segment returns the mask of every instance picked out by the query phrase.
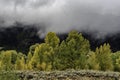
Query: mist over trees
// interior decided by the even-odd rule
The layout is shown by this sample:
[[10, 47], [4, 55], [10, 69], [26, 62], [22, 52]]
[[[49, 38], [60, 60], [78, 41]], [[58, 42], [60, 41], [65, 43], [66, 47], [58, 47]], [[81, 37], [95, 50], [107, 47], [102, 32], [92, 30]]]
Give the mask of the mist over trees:
[[[11, 27], [4, 28], [0, 28], [0, 51], [1, 49], [4, 50], [15, 50], [19, 52], [24, 52], [22, 53], [27, 54], [29, 50], [29, 48], [30, 46], [35, 44], [38, 43], [43, 43], [44, 41], [44, 39], [38, 36], [41, 36], [42, 32], [38, 34], [38, 30], [39, 30], [38, 28], [33, 25], [34, 26], [27, 25], [23, 25], [19, 23], [18, 22], [15, 26]], [[103, 39], [100, 38], [98, 39], [93, 35], [97, 33], [90, 32], [86, 32], [84, 31], [82, 32], [81, 32], [84, 38], [85, 37], [88, 41], [89, 39], [90, 47], [91, 49], [95, 51], [96, 47], [100, 47], [99, 46], [104, 44], [105, 43], [109, 43], [111, 47], [111, 49], [114, 53], [115, 52], [120, 50], [120, 36], [119, 38], [120, 33], [114, 34], [109, 35]], [[64, 33], [57, 33], [55, 34], [59, 37], [60, 41], [61, 42], [67, 38], [68, 34], [66, 33], [62, 34]], [[44, 28], [39, 29], [45, 31], [44, 30]]]
[[4, 50], [0, 51], [0, 70], [38, 70], [43, 71], [60, 70], [74, 69], [77, 70], [92, 70], [111, 71], [120, 71], [120, 52], [118, 51], [114, 53], [111, 51], [110, 46], [108, 43], [105, 43], [99, 47], [96, 47], [96, 50], [94, 51], [91, 50], [89, 40], [85, 39], [82, 34], [76, 31], [70, 31], [66, 39], [60, 42], [60, 40], [58, 36], [53, 32], [49, 32], [46, 36], [44, 40], [44, 43], [38, 43], [31, 46], [30, 47], [28, 53], [25, 55], [24, 53], [18, 52], [14, 50]]

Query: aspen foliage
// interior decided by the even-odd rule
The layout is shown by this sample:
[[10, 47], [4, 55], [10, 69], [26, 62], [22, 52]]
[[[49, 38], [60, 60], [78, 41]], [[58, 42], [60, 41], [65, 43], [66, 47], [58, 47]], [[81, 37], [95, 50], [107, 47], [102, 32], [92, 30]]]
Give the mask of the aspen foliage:
[[[34, 51], [33, 57], [32, 57], [30, 62], [32, 69], [34, 69], [38, 70], [36, 69], [41, 70], [48, 70], [49, 67], [50, 68], [49, 66], [53, 64], [51, 64], [52, 62], [51, 63], [52, 59], [52, 54], [54, 54], [53, 48], [50, 46], [48, 45], [50, 44], [42, 43], [44, 44], [40, 44], [39, 46], [35, 48], [35, 53]], [[50, 70], [52, 69], [49, 69], [49, 71]], [[50, 67], [52, 68], [52, 66]]]
[[93, 51], [89, 52], [88, 57], [88, 62], [87, 60], [88, 65], [88, 69], [93, 70], [99, 70], [100, 68], [99, 64], [97, 60], [95, 52], [91, 52]]

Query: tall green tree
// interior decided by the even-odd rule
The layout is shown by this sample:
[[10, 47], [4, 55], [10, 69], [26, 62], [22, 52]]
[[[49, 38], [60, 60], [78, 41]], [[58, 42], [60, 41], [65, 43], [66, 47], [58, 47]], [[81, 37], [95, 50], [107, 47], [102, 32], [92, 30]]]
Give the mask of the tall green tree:
[[45, 43], [48, 44], [49, 44], [49, 47], [50, 45], [53, 49], [54, 54], [51, 54], [52, 58], [51, 61], [52, 63], [51, 62], [52, 66], [52, 69], [56, 69], [55, 66], [55, 59], [58, 54], [58, 50], [60, 42], [60, 40], [58, 36], [57, 37], [56, 33], [52, 32], [50, 32], [46, 35], [45, 39]]
[[120, 51], [116, 51], [118, 52], [112, 53], [112, 57], [111, 55], [113, 63], [114, 67], [114, 71], [120, 71]]
[[37, 43], [35, 44], [31, 46], [30, 46], [29, 51], [28, 55], [29, 54], [33, 55], [36, 47], [40, 45]]
[[25, 70], [26, 68], [25, 61], [24, 57], [21, 58], [17, 57], [16, 64], [15, 65], [15, 69], [18, 70]]
[[50, 44], [43, 43], [41, 44], [35, 48], [35, 51], [30, 63], [32, 64], [30, 65], [34, 68], [33, 69], [37, 68], [35, 69], [39, 70], [51, 70], [52, 66], [52, 54], [54, 54], [53, 48], [50, 46], [48, 45]]
[[88, 61], [87, 59], [88, 68], [91, 70], [99, 70], [100, 68], [99, 64], [97, 60], [95, 52], [91, 51], [90, 51], [88, 55]]
[[14, 65], [17, 58], [17, 52], [13, 50], [9, 50], [5, 51], [2, 51], [1, 55], [0, 56], [1, 66], [2, 64], [1, 68], [4, 70], [9, 70], [14, 69]]
[[60, 69], [65, 69], [69, 68], [72, 69], [70, 68], [79, 69], [83, 69], [87, 68], [87, 55], [90, 50], [90, 46], [89, 41], [84, 38], [81, 33], [79, 33], [76, 31], [71, 31], [68, 35], [67, 39], [61, 43], [59, 48], [58, 59], [60, 59], [55, 61], [59, 61], [55, 63], [60, 63], [59, 66], [60, 64], [63, 68]]
[[12, 64], [11, 63], [11, 53], [9, 53], [8, 51], [6, 52], [2, 55], [2, 66], [3, 68], [1, 69], [8, 70], [10, 69]]
[[50, 32], [46, 35], [45, 39], [45, 43], [48, 44], [54, 48], [58, 47], [58, 46], [60, 42], [60, 40], [54, 32]]
[[112, 54], [110, 47], [110, 45], [109, 44], [105, 44], [102, 46], [99, 47], [101, 48], [96, 48], [95, 55], [96, 53], [96, 58], [99, 64], [101, 70], [105, 71], [109, 70], [113, 70], [113, 64], [111, 56], [112, 55], [111, 52]]
[[37, 65], [40, 61], [39, 52], [39, 47], [38, 45], [35, 49], [35, 51], [33, 55], [33, 56], [28, 63], [28, 68], [32, 70], [37, 70]]
[[17, 58], [15, 62], [15, 69], [18, 70], [26, 70], [26, 55], [24, 55], [24, 54], [20, 52], [18, 53], [16, 58]]

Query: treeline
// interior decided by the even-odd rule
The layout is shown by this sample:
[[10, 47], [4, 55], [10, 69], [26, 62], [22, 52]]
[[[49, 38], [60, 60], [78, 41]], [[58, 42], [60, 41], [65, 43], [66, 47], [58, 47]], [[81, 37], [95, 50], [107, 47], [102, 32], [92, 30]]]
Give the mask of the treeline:
[[22, 54], [24, 53], [17, 52], [14, 50], [1, 51], [0, 54], [0, 70], [38, 70], [43, 71], [60, 70], [72, 69], [79, 70], [93, 70], [112, 71], [120, 71], [120, 53], [119, 51], [114, 53], [111, 51], [110, 46], [109, 44], [105, 43], [106, 44], [99, 46], [101, 47], [97, 47], [95, 51], [91, 51], [89, 41], [83, 37], [81, 33], [79, 33], [76, 31], [71, 31], [68, 35], [68, 36], [65, 40], [61, 41], [60, 40], [57, 35], [53, 32], [49, 32], [46, 36], [44, 41], [46, 42], [40, 44], [36, 44], [31, 46], [27, 55]]

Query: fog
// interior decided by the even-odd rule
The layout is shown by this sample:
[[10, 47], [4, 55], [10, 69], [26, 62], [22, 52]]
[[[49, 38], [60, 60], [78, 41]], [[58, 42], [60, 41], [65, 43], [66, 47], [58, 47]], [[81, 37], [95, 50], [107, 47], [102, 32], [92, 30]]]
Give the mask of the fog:
[[53, 31], [59, 33], [64, 33], [69, 31], [73, 29], [80, 31], [90, 31], [92, 32], [97, 31], [97, 37], [102, 37], [106, 35], [116, 33], [120, 31], [120, 0], [0, 0], [0, 26], [4, 27], [8, 27], [15, 24], [13, 23], [17, 22], [15, 21], [19, 22], [23, 24], [33, 25], [34, 24], [38, 26], [44, 25], [45, 29], [46, 29], [44, 33], [48, 32], [49, 31]]

